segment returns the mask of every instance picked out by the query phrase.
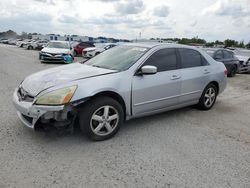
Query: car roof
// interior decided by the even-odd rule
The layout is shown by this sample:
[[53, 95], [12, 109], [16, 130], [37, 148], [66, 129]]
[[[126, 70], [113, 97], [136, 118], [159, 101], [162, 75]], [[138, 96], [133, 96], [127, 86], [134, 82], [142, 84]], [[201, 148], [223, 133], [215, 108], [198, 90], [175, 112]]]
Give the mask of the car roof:
[[52, 40], [48, 42], [54, 42], [67, 43], [71, 43], [68, 41], [62, 41], [56, 40]]
[[142, 42], [138, 43], [125, 43], [121, 45], [133, 46], [138, 47], [151, 48], [160, 47], [175, 48], [185, 48], [197, 50], [199, 51], [199, 48], [191, 46], [179, 44], [162, 43], [154, 42]]
[[214, 52], [219, 50], [223, 50], [231, 52], [234, 52], [232, 50], [224, 48], [203, 48], [203, 50], [208, 51], [214, 51]]

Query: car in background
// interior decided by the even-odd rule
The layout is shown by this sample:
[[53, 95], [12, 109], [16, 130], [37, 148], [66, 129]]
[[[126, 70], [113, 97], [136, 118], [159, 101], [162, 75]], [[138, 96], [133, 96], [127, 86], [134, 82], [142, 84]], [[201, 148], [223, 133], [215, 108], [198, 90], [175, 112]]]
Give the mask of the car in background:
[[95, 47], [93, 43], [87, 42], [76, 42], [72, 44], [72, 46], [74, 49], [74, 56], [82, 55], [82, 51], [86, 48], [93, 47]]
[[16, 45], [17, 40], [15, 39], [9, 39], [8, 42], [9, 45]]
[[82, 53], [82, 56], [86, 58], [91, 58], [103, 52], [104, 51], [109, 49], [113, 47], [119, 45], [115, 43], [100, 43], [98, 44], [99, 43], [95, 44], [95, 47], [92, 47], [84, 49]]
[[26, 45], [28, 45], [26, 44], [32, 41], [31, 39], [24, 39], [26, 40], [18, 41], [16, 44], [17, 46], [22, 48]]
[[47, 40], [36, 40], [38, 41], [33, 41], [26, 46], [27, 49], [30, 50], [35, 49], [36, 50], [40, 50], [45, 46], [47, 45], [49, 41]]
[[10, 39], [2, 39], [1, 38], [0, 43], [4, 44], [8, 44], [9, 40]]
[[39, 58], [42, 63], [56, 62], [67, 63], [72, 63], [74, 59], [73, 53], [74, 55], [74, 50], [72, 47], [70, 42], [66, 41], [51, 41], [40, 51], [39, 56]]
[[33, 39], [27, 42], [23, 43], [22, 47], [26, 49], [28, 49], [32, 42], [33, 44], [35, 42], [39, 39]]
[[225, 65], [227, 69], [227, 73], [228, 77], [234, 77], [239, 70], [240, 65], [239, 60], [235, 55], [233, 51], [226, 49], [207, 48], [206, 48], [204, 50], [215, 60], [221, 62]]
[[234, 49], [235, 56], [239, 59], [240, 64], [239, 73], [250, 73], [250, 50], [244, 49]]
[[13, 96], [13, 100], [19, 118], [26, 126], [35, 130], [47, 126], [60, 128], [73, 126], [77, 119], [81, 129], [90, 139], [98, 141], [110, 138], [116, 134], [121, 126], [124, 120], [150, 115], [191, 105], [196, 105], [203, 110], [209, 110], [214, 106], [217, 96], [226, 89], [227, 81], [227, 71], [224, 64], [215, 60], [202, 50], [188, 46], [172, 44], [146, 44], [132, 43], [125, 45], [121, 45], [106, 51], [84, 63], [75, 63], [46, 70], [28, 76], [15, 90]]

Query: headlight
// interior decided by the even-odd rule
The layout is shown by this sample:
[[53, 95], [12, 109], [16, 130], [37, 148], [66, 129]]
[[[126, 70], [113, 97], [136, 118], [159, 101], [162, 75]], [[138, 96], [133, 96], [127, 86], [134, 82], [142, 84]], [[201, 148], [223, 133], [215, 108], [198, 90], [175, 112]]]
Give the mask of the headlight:
[[62, 105], [68, 103], [71, 99], [72, 98], [77, 87], [78, 86], [73, 86], [65, 88], [64, 88], [53, 91], [45, 94], [40, 97], [36, 100], [35, 104], [42, 105]]

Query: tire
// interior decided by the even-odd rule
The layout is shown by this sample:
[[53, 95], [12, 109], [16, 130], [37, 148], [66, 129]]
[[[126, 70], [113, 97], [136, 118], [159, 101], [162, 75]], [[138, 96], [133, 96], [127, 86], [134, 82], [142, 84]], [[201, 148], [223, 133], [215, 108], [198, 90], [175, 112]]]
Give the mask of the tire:
[[[79, 115], [79, 122], [82, 132], [86, 133], [87, 137], [92, 140], [96, 141], [100, 141], [108, 139], [114, 136], [118, 131], [123, 123], [124, 117], [124, 113], [122, 107], [119, 102], [109, 97], [100, 97], [93, 99], [86, 103], [80, 111], [78, 115]], [[111, 118], [112, 116], [112, 120], [110, 120]]]
[[218, 93], [218, 91], [217, 87], [213, 84], [212, 83], [208, 85], [207, 85], [203, 92], [198, 104], [199, 109], [204, 110], [210, 110], [214, 105], [215, 104]]
[[228, 77], [234, 77], [236, 75], [237, 69], [235, 65], [233, 65], [228, 75]]
[[32, 50], [34, 48], [32, 46], [28, 46], [28, 50]]
[[100, 54], [100, 52], [96, 52], [95, 55], [96, 56]]

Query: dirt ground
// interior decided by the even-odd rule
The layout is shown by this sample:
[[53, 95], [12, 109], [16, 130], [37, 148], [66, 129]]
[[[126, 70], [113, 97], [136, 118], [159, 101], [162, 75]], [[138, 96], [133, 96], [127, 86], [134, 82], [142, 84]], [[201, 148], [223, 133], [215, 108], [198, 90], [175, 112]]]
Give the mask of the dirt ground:
[[0, 187], [80, 187], [151, 187], [191, 187], [225, 187], [250, 188], [250, 75], [242, 74], [228, 80], [228, 88], [219, 96], [216, 104], [212, 110], [204, 112], [191, 107], [164, 113], [157, 115], [128, 121], [114, 138], [103, 142], [92, 142], [80, 133], [61, 135], [42, 132], [35, 132], [23, 126], [17, 116], [12, 103], [12, 94], [14, 90], [26, 76], [40, 70], [61, 65], [41, 64], [38, 60], [38, 52], [25, 50], [14, 46], [0, 45], [0, 178]]

